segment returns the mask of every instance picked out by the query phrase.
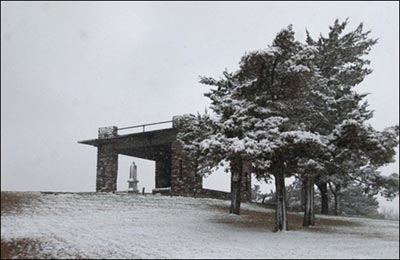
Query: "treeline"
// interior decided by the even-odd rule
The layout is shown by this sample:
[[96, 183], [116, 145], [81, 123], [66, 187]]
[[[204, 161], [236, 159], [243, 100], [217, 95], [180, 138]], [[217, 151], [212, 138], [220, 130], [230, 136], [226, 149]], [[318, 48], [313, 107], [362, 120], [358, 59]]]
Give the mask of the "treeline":
[[[322, 192], [314, 185], [315, 193], [315, 201], [314, 206], [318, 214], [354, 216], [366, 216], [376, 218], [384, 218], [385, 216], [378, 211], [379, 207], [379, 203], [376, 196], [370, 194], [366, 194], [362, 186], [351, 184], [341, 191], [341, 195], [339, 200], [335, 201], [335, 196], [329, 188], [325, 195], [323, 199]], [[304, 191], [302, 188], [301, 181], [297, 179], [294, 182], [286, 186], [286, 192], [287, 194], [286, 199], [287, 209], [291, 211], [303, 211], [305, 206], [304, 203]], [[260, 189], [260, 185], [254, 185], [252, 191], [252, 201], [267, 207], [275, 207], [276, 195], [274, 191], [263, 193]], [[339, 203], [339, 207], [335, 206]]]

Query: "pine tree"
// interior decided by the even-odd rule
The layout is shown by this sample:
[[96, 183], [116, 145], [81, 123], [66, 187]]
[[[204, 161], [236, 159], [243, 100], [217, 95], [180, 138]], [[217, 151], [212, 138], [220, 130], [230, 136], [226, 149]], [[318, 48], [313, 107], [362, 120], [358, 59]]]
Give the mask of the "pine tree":
[[205, 95], [212, 100], [211, 108], [214, 113], [213, 116], [207, 114], [188, 117], [186, 123], [185, 130], [178, 134], [178, 139], [182, 141], [191, 158], [196, 158], [199, 173], [204, 175], [208, 171], [214, 167], [218, 166], [221, 161], [226, 160], [230, 162], [231, 180], [231, 196], [232, 194], [230, 213], [240, 214], [241, 185], [242, 181], [244, 163], [251, 158], [252, 152], [252, 145], [246, 137], [244, 133], [248, 130], [249, 125], [243, 114], [243, 107], [247, 107], [245, 102], [232, 98], [234, 85], [231, 74], [224, 72], [225, 79], [218, 81], [208, 78], [202, 77], [201, 82], [205, 84], [218, 86], [217, 90], [212, 90]]
[[231, 213], [240, 214], [240, 187], [244, 162], [252, 160], [252, 168], [258, 179], [270, 180], [274, 177], [276, 192], [276, 223], [275, 230], [288, 230], [287, 224], [285, 178], [293, 175], [302, 180], [304, 193], [304, 226], [314, 225], [314, 183], [316, 182], [325, 195], [322, 204], [328, 201], [327, 183], [335, 196], [335, 212], [339, 211], [341, 189], [357, 180], [370, 189], [384, 189], [389, 197], [395, 195], [393, 178], [384, 178], [379, 174], [366, 171], [366, 169], [383, 165], [392, 161], [395, 153], [394, 149], [398, 144], [398, 125], [378, 132], [366, 122], [373, 116], [365, 100], [366, 94], [360, 94], [354, 90], [371, 71], [368, 67], [370, 62], [364, 57], [377, 41], [369, 38], [369, 32], [363, 32], [362, 23], [355, 30], [343, 35], [348, 20], [342, 23], [335, 21], [327, 38], [321, 36], [315, 42], [308, 33], [306, 44], [296, 41], [291, 25], [278, 33], [271, 45], [266, 48], [245, 54], [241, 59], [239, 68], [235, 73], [224, 72], [221, 80], [202, 76], [200, 82], [212, 87], [205, 95], [211, 100], [211, 113], [189, 117], [187, 129], [178, 135], [186, 147], [195, 158], [200, 172], [215, 166], [222, 160], [229, 160], [232, 175], [231, 190]]
[[235, 153], [229, 152], [224, 157], [234, 161], [239, 162], [245, 158], [252, 158], [253, 168], [258, 178], [268, 179], [270, 176], [274, 176], [277, 195], [276, 230], [287, 230], [287, 222], [285, 188], [284, 179], [292, 174], [297, 165], [300, 149], [307, 147], [323, 145], [318, 134], [311, 133], [308, 126], [311, 104], [309, 104], [310, 80], [313, 76], [313, 68], [309, 61], [315, 50], [295, 40], [293, 31], [291, 26], [285, 29], [278, 33], [271, 46], [265, 49], [248, 53], [242, 57], [239, 70], [234, 73], [224, 73], [224, 78], [220, 80], [209, 78], [202, 78], [201, 82], [218, 88], [206, 94], [212, 101], [212, 109], [218, 116], [217, 124], [227, 149], [234, 139]]
[[[343, 33], [348, 23], [348, 19], [340, 24], [337, 19], [326, 38], [321, 35], [317, 41], [313, 40], [307, 31], [307, 43], [318, 50], [314, 60], [315, 65], [320, 73], [319, 86], [313, 93], [315, 97], [314, 107], [320, 116], [315, 118], [314, 130], [323, 135], [327, 136], [329, 140], [329, 148], [332, 159], [325, 167], [326, 172], [317, 176], [319, 189], [326, 194], [328, 181], [337, 202], [335, 205], [336, 213], [340, 211], [339, 199], [342, 186], [349, 181], [358, 177], [364, 178], [369, 175], [359, 175], [360, 169], [369, 165], [376, 167], [381, 166], [392, 161], [395, 153], [394, 149], [398, 143], [398, 126], [386, 129], [380, 132], [375, 130], [366, 122], [374, 115], [368, 108], [368, 102], [364, 100], [367, 94], [360, 94], [353, 88], [362, 82], [366, 76], [373, 71], [368, 67], [370, 61], [365, 58], [372, 46], [376, 44], [378, 40], [369, 38], [370, 31], [364, 32], [362, 23], [354, 30], [346, 34]], [[328, 208], [327, 201], [327, 196], [321, 196], [322, 211], [326, 212]]]
[[[349, 183], [342, 191], [340, 201], [341, 209], [344, 215], [354, 215], [364, 216], [379, 217], [378, 208], [379, 204], [375, 195], [378, 193], [372, 192], [366, 192], [364, 186], [360, 184], [353, 183]], [[304, 206], [302, 200], [301, 182], [299, 179], [295, 179], [295, 181], [287, 187], [288, 194], [290, 194], [287, 203], [288, 203], [288, 207], [295, 211], [304, 211]], [[328, 200], [328, 204], [334, 204], [334, 201], [331, 196], [331, 200]], [[315, 198], [318, 198], [322, 195], [317, 193]], [[320, 207], [320, 204], [316, 199], [316, 205]], [[328, 189], [327, 194], [331, 194]]]

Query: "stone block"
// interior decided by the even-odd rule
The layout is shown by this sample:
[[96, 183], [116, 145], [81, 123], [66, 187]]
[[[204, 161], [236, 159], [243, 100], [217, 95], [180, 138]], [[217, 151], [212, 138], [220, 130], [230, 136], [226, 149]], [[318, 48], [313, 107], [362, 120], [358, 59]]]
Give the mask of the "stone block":
[[115, 126], [110, 126], [108, 127], [100, 127], [98, 130], [98, 138], [108, 138], [117, 136], [117, 129], [119, 129]]

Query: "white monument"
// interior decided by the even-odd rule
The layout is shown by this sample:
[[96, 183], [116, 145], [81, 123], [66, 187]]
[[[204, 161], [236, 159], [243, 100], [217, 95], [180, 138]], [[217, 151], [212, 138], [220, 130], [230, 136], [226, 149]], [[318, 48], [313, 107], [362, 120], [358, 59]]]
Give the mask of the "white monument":
[[138, 193], [139, 191], [137, 187], [137, 183], [139, 182], [137, 179], [137, 167], [133, 161], [132, 164], [130, 167], [130, 173], [128, 181], [129, 185], [128, 188], [128, 192], [131, 192]]

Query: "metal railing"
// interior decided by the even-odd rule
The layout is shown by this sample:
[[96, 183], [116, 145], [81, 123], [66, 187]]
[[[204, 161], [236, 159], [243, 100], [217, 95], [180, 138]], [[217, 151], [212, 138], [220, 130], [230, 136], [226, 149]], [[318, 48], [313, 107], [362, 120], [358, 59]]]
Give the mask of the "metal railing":
[[127, 127], [117, 128], [117, 130], [124, 130], [129, 129], [142, 127], [143, 128], [143, 132], [145, 132], [145, 128], [146, 126], [157, 125], [169, 123], [171, 123], [174, 121], [170, 120], [169, 121], [165, 121], [153, 123], [139, 125], [131, 126]]

